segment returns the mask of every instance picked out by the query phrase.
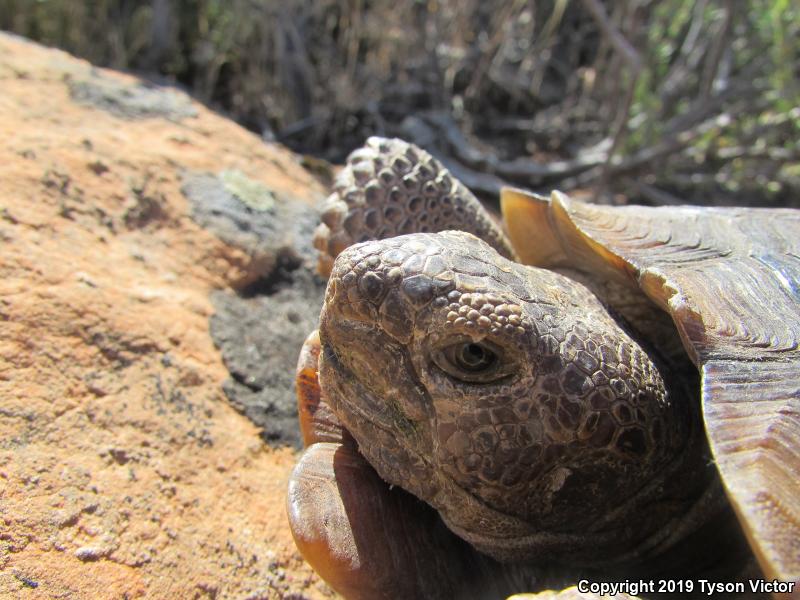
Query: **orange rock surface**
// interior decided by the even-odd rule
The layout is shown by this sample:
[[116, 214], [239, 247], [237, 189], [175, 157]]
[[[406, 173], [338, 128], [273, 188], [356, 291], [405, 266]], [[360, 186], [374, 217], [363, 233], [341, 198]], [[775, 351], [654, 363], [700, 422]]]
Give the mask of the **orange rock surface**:
[[250, 258], [195, 224], [180, 188], [182, 170], [217, 172], [234, 168], [277, 191], [315, 202], [324, 192], [290, 152], [267, 143], [175, 91], [171, 97], [195, 116], [127, 116], [75, 100], [78, 84], [98, 78], [110, 86], [138, 86], [134, 77], [97, 69], [62, 52], [41, 47], [12, 36], [0, 35], [0, 282], [0, 597], [49, 598], [319, 598], [334, 595], [301, 560], [291, 539], [284, 511], [285, 487], [296, 453], [264, 445], [252, 423], [229, 407], [220, 386], [227, 373], [209, 335], [210, 292], [252, 278]]

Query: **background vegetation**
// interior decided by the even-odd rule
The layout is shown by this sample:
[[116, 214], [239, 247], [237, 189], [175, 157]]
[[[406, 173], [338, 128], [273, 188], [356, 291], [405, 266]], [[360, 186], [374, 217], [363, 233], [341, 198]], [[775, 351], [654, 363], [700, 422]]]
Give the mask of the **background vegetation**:
[[592, 190], [602, 202], [734, 204], [800, 206], [800, 8], [792, 0], [507, 0], [295, 0], [0, 0], [0, 27], [64, 49], [100, 65], [131, 70], [183, 85], [199, 98], [270, 139], [276, 139], [301, 152], [339, 162], [369, 134], [396, 135], [418, 143], [440, 157], [471, 187], [489, 196], [503, 181], [534, 189]]

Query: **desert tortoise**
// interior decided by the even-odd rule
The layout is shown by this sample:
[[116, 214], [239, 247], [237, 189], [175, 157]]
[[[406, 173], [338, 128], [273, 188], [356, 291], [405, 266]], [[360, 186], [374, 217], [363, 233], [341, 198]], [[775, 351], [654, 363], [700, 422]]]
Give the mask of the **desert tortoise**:
[[[723, 535], [731, 506], [766, 577], [795, 582], [800, 574], [800, 214], [794, 210], [730, 208], [594, 206], [555, 193], [548, 199], [507, 188], [500, 198], [508, 237], [467, 190], [426, 152], [398, 140], [374, 138], [351, 156], [325, 211], [316, 244], [328, 257], [336, 257], [320, 322], [321, 351], [313, 336], [300, 359], [300, 409], [306, 443], [311, 445], [292, 476], [288, 504], [295, 539], [314, 566], [338, 588], [357, 596], [358, 566], [373, 561], [372, 576], [395, 559], [376, 558], [353, 537], [361, 516], [377, 508], [364, 499], [357, 510], [346, 503], [356, 495], [344, 471], [361, 469], [359, 451], [386, 482], [401, 487], [435, 507], [450, 530], [498, 561], [606, 566], [657, 563], [664, 573], [692, 562], [701, 572], [712, 547], [737, 545]], [[320, 403], [316, 382], [317, 365], [324, 401]], [[361, 491], [382, 485], [372, 479]]]

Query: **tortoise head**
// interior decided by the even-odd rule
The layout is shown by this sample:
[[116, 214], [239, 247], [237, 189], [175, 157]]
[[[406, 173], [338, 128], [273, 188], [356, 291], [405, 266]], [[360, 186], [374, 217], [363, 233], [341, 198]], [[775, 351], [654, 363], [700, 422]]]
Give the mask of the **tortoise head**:
[[[686, 506], [687, 498], [658, 499], [666, 479], [696, 466], [688, 438], [697, 428], [687, 398], [676, 398], [655, 363], [585, 286], [555, 272], [523, 266], [503, 258], [487, 244], [467, 233], [450, 231], [436, 234], [416, 234], [353, 245], [337, 257], [328, 286], [319, 328], [323, 349], [319, 367], [322, 390], [364, 455], [387, 482], [406, 489], [434, 506], [455, 533], [498, 559], [565, 558], [591, 563], [626, 555], [658, 535]], [[686, 492], [695, 501], [696, 487]]]

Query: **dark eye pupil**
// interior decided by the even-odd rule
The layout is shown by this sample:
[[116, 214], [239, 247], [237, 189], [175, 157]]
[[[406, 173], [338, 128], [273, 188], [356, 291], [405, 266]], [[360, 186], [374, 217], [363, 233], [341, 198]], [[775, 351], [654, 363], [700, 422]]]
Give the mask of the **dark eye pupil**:
[[457, 356], [461, 367], [472, 371], [487, 368], [493, 363], [495, 356], [490, 350], [478, 344], [471, 343], [462, 346]]
[[501, 380], [511, 375], [516, 366], [515, 361], [508, 359], [502, 347], [489, 340], [476, 342], [468, 340], [460, 340], [438, 349], [434, 349], [430, 356], [432, 363], [453, 380], [473, 384], [486, 384]]

